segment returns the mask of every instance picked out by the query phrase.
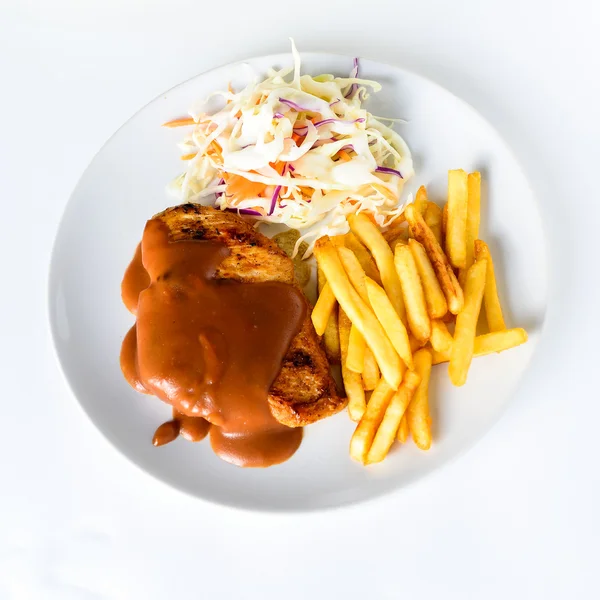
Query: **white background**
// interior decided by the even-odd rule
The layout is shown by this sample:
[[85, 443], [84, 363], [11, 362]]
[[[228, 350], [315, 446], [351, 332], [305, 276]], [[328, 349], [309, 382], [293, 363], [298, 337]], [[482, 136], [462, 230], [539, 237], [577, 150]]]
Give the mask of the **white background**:
[[[597, 3], [581, 0], [465, 2], [384, 0], [357, 3], [317, 0], [289, 3], [260, 0], [205, 2], [201, 0], [0, 0], [0, 337], [0, 599], [64, 600], [201, 598], [365, 598], [474, 599], [599, 597], [600, 585], [592, 572], [598, 561], [600, 486], [599, 449], [600, 394], [596, 383], [600, 295], [597, 249], [600, 214], [597, 186], [600, 133], [600, 12]], [[89, 423], [66, 387], [55, 361], [47, 323], [47, 269], [56, 226], [77, 179], [105, 140], [135, 111], [164, 90], [208, 68], [248, 56], [285, 51], [291, 34], [301, 50], [321, 50], [361, 56], [404, 66], [428, 76], [472, 104], [504, 135], [522, 164], [543, 209], [553, 275], [545, 337], [517, 397], [495, 428], [470, 452], [432, 477], [379, 501], [339, 511], [290, 516], [239, 512], [202, 503], [159, 484], [121, 458]]]

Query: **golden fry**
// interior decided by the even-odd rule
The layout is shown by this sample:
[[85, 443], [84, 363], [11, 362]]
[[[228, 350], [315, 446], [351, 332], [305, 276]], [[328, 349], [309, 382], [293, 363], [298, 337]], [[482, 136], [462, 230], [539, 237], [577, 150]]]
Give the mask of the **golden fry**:
[[440, 319], [442, 321], [446, 324], [453, 323], [455, 323], [456, 319], [456, 315], [450, 312], [447, 312], [445, 316]]
[[365, 359], [366, 343], [364, 338], [356, 326], [352, 324], [350, 332], [349, 341], [348, 352], [346, 360], [346, 367], [352, 371], [359, 374], [363, 372]]
[[487, 268], [486, 281], [484, 293], [484, 304], [488, 326], [490, 332], [503, 331], [506, 327], [497, 291], [494, 267], [490, 251], [486, 243], [480, 240], [476, 240], [474, 246], [475, 258], [478, 260], [486, 259], [487, 263]]
[[461, 169], [459, 170], [452, 170], [448, 172], [448, 211], [445, 244], [446, 253], [452, 266], [458, 268], [465, 268], [466, 264], [466, 233], [468, 198], [468, 177], [465, 171]]
[[365, 273], [357, 257], [354, 252], [345, 247], [338, 247], [338, 253], [343, 266], [353, 286], [362, 298], [368, 305], [369, 301], [365, 284]]
[[383, 286], [396, 311], [402, 320], [406, 323], [406, 313], [399, 279], [394, 264], [394, 257], [390, 248], [387, 242], [374, 223], [365, 215], [361, 213], [362, 214], [348, 215], [348, 222], [351, 229], [367, 247], [370, 251], [374, 258], [380, 273]]
[[409, 406], [406, 414], [409, 427], [415, 444], [422, 450], [427, 450], [430, 448], [432, 439], [431, 430], [431, 420], [429, 408], [429, 400], [428, 395], [430, 374], [432, 365], [432, 354], [430, 350], [426, 349], [421, 349], [415, 355], [415, 368], [417, 373], [420, 377], [420, 383], [414, 394]]
[[317, 335], [322, 336], [324, 333], [330, 316], [336, 304], [336, 299], [330, 286], [326, 283], [322, 290], [312, 311], [311, 318]]
[[430, 201], [427, 205], [424, 216], [424, 220], [431, 230], [441, 247], [443, 242], [442, 225], [442, 209], [435, 203]]
[[326, 235], [316, 242], [314, 250], [315, 257], [321, 266], [337, 300], [354, 325], [359, 329], [375, 356], [383, 377], [393, 389], [398, 389], [402, 376], [401, 372], [402, 364], [400, 359], [371, 308], [360, 297], [351, 284], [341, 262], [337, 250]]
[[[401, 221], [398, 219], [389, 226], [387, 230], [382, 233], [383, 236], [390, 245], [394, 240], [401, 239], [407, 241], [409, 237], [409, 231], [408, 224], [403, 220]], [[403, 217], [405, 215], [400, 215]]]
[[416, 339], [411, 333], [409, 336], [409, 341], [412, 354], [413, 352], [413, 357], [415, 352], [427, 344], [427, 341], [421, 340]]
[[366, 404], [365, 395], [360, 376], [346, 368], [346, 363], [351, 325], [350, 320], [340, 307], [338, 312], [339, 330], [341, 353], [341, 365], [342, 377], [347, 398], [348, 398], [348, 410], [350, 417], [353, 421], [359, 421], [366, 409]]
[[453, 343], [453, 337], [449, 332], [445, 323], [440, 320], [432, 320], [432, 329], [430, 341], [432, 348], [439, 352], [446, 352], [451, 350]]
[[402, 417], [398, 430], [397, 439], [400, 443], [406, 443], [409, 435], [409, 429], [407, 417], [406, 412]]
[[[350, 349], [348, 353], [348, 368], [353, 371], [363, 373], [363, 381], [365, 390], [373, 390], [379, 379], [380, 373], [377, 363], [373, 354], [364, 341], [357, 329], [353, 326], [351, 333]], [[363, 300], [369, 305], [370, 302], [365, 283], [365, 274], [359, 261], [354, 253], [346, 247], [338, 247], [338, 254], [346, 272], [352, 284]], [[358, 339], [359, 335], [362, 339], [362, 345]], [[362, 362], [362, 370], [358, 370]], [[355, 337], [356, 341], [352, 342]]]
[[403, 381], [397, 392], [393, 395], [387, 406], [385, 413], [378, 428], [367, 456], [366, 463], [368, 464], [382, 461], [387, 454], [395, 438], [403, 416], [410, 403], [414, 393], [420, 382], [420, 377], [415, 371], [407, 371]]
[[395, 252], [395, 248], [399, 245], [406, 245], [407, 241], [400, 237], [397, 237], [390, 242], [390, 249], [394, 252]]
[[447, 302], [432, 265], [423, 246], [416, 239], [411, 239], [408, 244], [413, 256], [420, 277], [424, 292], [429, 315], [433, 319], [442, 318], [448, 311]]
[[414, 202], [415, 209], [419, 211], [423, 215], [424, 215], [427, 207], [428, 201], [426, 189], [424, 186], [420, 186], [416, 194]]
[[366, 275], [381, 285], [381, 278], [375, 262], [373, 258], [367, 249], [351, 231], [343, 236], [338, 236], [343, 238], [343, 245], [354, 253], [359, 261]]
[[386, 381], [382, 378], [377, 385], [370, 398], [366, 409], [350, 441], [350, 456], [354, 459], [364, 464], [377, 430], [382, 420], [391, 397], [395, 391], [388, 385]]
[[381, 324], [396, 351], [407, 367], [412, 368], [413, 362], [408, 333], [404, 324], [399, 317], [384, 290], [372, 280], [369, 277], [365, 280], [370, 302], [377, 318]]
[[369, 347], [365, 346], [364, 367], [362, 374], [363, 386], [366, 391], [370, 391], [375, 388], [380, 378], [380, 372], [375, 357]]
[[[442, 235], [444, 240], [445, 240], [447, 231], [448, 215], [448, 205], [447, 201], [442, 210]], [[442, 247], [445, 245], [440, 242], [440, 244]]]
[[454, 314], [458, 314], [462, 308], [464, 301], [463, 292], [449, 263], [447, 258], [437, 240], [421, 216], [412, 205], [408, 205], [405, 211], [406, 216], [412, 230], [414, 238], [423, 245], [428, 255], [439, 282], [447, 301], [449, 310]]
[[463, 310], [458, 314], [448, 370], [451, 382], [456, 386], [464, 385], [466, 381], [469, 367], [473, 356], [476, 327], [482, 302], [486, 278], [487, 263], [485, 259], [473, 264], [467, 273], [465, 288], [465, 298]]
[[479, 238], [480, 215], [481, 175], [478, 171], [468, 174], [468, 200], [466, 230], [466, 263], [464, 268], [459, 271], [459, 283], [464, 284], [466, 273], [474, 261], [474, 242]]
[[[338, 311], [334, 309], [330, 315], [323, 335], [323, 340], [325, 347], [326, 354], [330, 362], [335, 364], [339, 363], [341, 359], [340, 340], [338, 329]], [[318, 292], [320, 294], [326, 282], [325, 276], [321, 268], [318, 266], [317, 273]]]
[[420, 340], [426, 340], [430, 337], [431, 331], [431, 325], [426, 303], [425, 296], [415, 261], [412, 252], [408, 246], [397, 246], [395, 253], [395, 266], [401, 283], [401, 287], [404, 299], [409, 327], [415, 337]]
[[[523, 328], [514, 328], [485, 334], [475, 337], [473, 352], [473, 357], [478, 357], [494, 353], [499, 353], [511, 348], [516, 347], [526, 342], [528, 338], [527, 333]], [[433, 365], [450, 361], [451, 350], [441, 352], [433, 351]]]
[[526, 342], [528, 338], [527, 332], [522, 328], [513, 328], [482, 335], [475, 338], [474, 350], [475, 356], [480, 356], [492, 353], [498, 353], [510, 348], [513, 348]]

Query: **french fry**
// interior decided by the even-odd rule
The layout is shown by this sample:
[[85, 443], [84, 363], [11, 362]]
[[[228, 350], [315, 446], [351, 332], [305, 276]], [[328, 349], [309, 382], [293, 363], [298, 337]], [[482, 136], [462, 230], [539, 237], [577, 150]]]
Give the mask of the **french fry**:
[[360, 375], [349, 370], [346, 365], [351, 323], [348, 317], [340, 307], [338, 312], [339, 330], [341, 357], [341, 365], [342, 377], [347, 398], [348, 398], [348, 410], [350, 417], [353, 421], [359, 421], [366, 410], [366, 403], [364, 390]]
[[338, 236], [343, 238], [343, 245], [353, 252], [359, 261], [366, 275], [381, 285], [381, 278], [375, 262], [373, 258], [367, 249], [351, 231], [343, 236]]
[[365, 391], [370, 391], [375, 388], [380, 378], [380, 372], [377, 363], [373, 354], [369, 347], [367, 345], [365, 349], [364, 367], [362, 374], [363, 388], [364, 386]]
[[406, 309], [408, 323], [411, 331], [416, 338], [420, 340], [426, 340], [430, 337], [431, 331], [431, 325], [422, 285], [414, 258], [409, 246], [397, 246], [395, 252], [395, 265], [400, 281]]
[[405, 412], [409, 405], [414, 393], [420, 382], [420, 377], [415, 371], [407, 371], [403, 381], [397, 392], [393, 395], [386, 408], [385, 413], [378, 428], [369, 451], [367, 455], [366, 464], [369, 464], [382, 461], [387, 454], [392, 444], [396, 437], [401, 420]]
[[456, 268], [465, 268], [466, 264], [466, 232], [468, 197], [468, 177], [465, 171], [461, 169], [459, 170], [450, 170], [448, 173], [448, 208], [447, 225], [445, 243], [446, 253], [452, 266]]
[[447, 302], [432, 265], [423, 246], [416, 239], [410, 239], [408, 244], [413, 256], [420, 277], [424, 292], [428, 312], [431, 318], [435, 319], [443, 317], [448, 311], [448, 307]]
[[450, 312], [447, 312], [445, 316], [440, 319], [442, 321], [446, 324], [453, 323], [455, 323], [456, 317], [456, 315]]
[[346, 236], [344, 234], [340, 234], [342, 235], [330, 236], [330, 240], [331, 242], [336, 248], [341, 247], [345, 247]]
[[[473, 356], [478, 357], [488, 355], [494, 353], [500, 353], [506, 350], [519, 346], [526, 342], [528, 338], [527, 333], [523, 328], [514, 328], [485, 334], [475, 337], [473, 351]], [[433, 351], [433, 365], [450, 361], [451, 350], [441, 352]]]
[[336, 304], [336, 299], [330, 286], [326, 283], [319, 296], [311, 314], [311, 318], [317, 335], [321, 336], [324, 334], [330, 315], [331, 315]]
[[415, 352], [427, 344], [427, 341], [421, 340], [419, 340], [412, 335], [413, 334], [409, 334], [409, 341], [412, 354], [413, 352], [413, 357]]
[[418, 447], [423, 450], [427, 450], [430, 448], [432, 439], [431, 430], [431, 419], [429, 409], [428, 389], [432, 363], [432, 354], [430, 350], [426, 349], [421, 349], [414, 356], [416, 373], [420, 376], [420, 383], [414, 394], [407, 411], [406, 416], [413, 440]]
[[349, 249], [345, 247], [338, 247], [338, 253], [343, 266], [353, 286], [359, 294], [363, 301], [368, 304], [369, 300], [365, 283], [365, 273], [356, 255]]
[[431, 324], [432, 328], [430, 342], [433, 349], [439, 352], [447, 352], [451, 350], [453, 343], [453, 337], [449, 332], [445, 323], [440, 320], [432, 320]]
[[404, 221], [398, 225], [396, 221], [382, 234], [388, 243], [393, 253], [396, 245], [409, 243], [408, 242], [410, 235], [408, 224]]
[[[447, 233], [448, 213], [448, 203], [446, 202], [442, 210], [442, 237], [445, 242], [446, 235]], [[440, 242], [440, 246], [444, 247], [444, 243]]]
[[431, 230], [441, 247], [443, 242], [442, 229], [442, 209], [435, 203], [430, 201], [427, 205], [424, 216], [424, 220]]
[[315, 257], [321, 266], [338, 302], [355, 326], [356, 325], [374, 354], [383, 377], [393, 389], [397, 389], [402, 378], [402, 363], [399, 357], [374, 313], [371, 309], [360, 297], [351, 284], [342, 264], [337, 251], [327, 236], [318, 239], [314, 248]]
[[391, 303], [385, 292], [379, 285], [369, 278], [366, 278], [365, 282], [371, 305], [377, 318], [381, 324], [396, 351], [404, 363], [408, 368], [412, 368], [413, 362], [408, 333], [406, 328]]
[[[331, 363], [339, 363], [341, 359], [340, 345], [340, 341], [338, 329], [338, 312], [335, 308], [330, 315], [323, 336], [323, 340], [327, 357]], [[317, 278], [318, 292], [320, 294], [325, 285], [326, 281], [325, 275], [320, 267], [317, 268]]]
[[398, 430], [397, 439], [400, 443], [406, 443], [409, 435], [409, 429], [407, 417], [406, 412], [402, 417]]
[[346, 365], [349, 370], [359, 374], [363, 372], [364, 368], [364, 364], [366, 347], [366, 343], [364, 338], [356, 326], [353, 323], [350, 331], [348, 351], [346, 361]]
[[394, 391], [382, 377], [372, 394], [366, 409], [350, 441], [350, 456], [354, 459], [364, 464], [377, 430], [384, 416], [387, 407], [394, 392]]
[[[350, 348], [348, 354], [348, 368], [357, 373], [362, 361], [362, 371], [364, 390], [373, 390], [380, 378], [380, 372], [377, 363], [373, 354], [362, 338], [362, 344], [358, 343], [353, 345], [353, 337], [358, 339], [359, 334], [354, 326], [351, 331], [351, 337]], [[338, 247], [338, 253], [345, 270], [352, 284], [363, 300], [369, 305], [370, 302], [365, 283], [365, 274], [357, 257], [352, 251], [345, 247]]]
[[348, 222], [351, 229], [363, 243], [367, 246], [374, 258], [380, 273], [383, 286], [396, 311], [402, 320], [406, 323], [406, 313], [399, 279], [394, 264], [394, 257], [388, 244], [383, 236], [373, 222], [365, 215], [361, 213], [362, 214], [348, 215]]
[[[351, 333], [350, 348], [348, 354], [348, 368], [353, 371], [358, 372], [362, 372], [364, 386], [365, 390], [373, 390], [379, 379], [380, 374], [375, 357], [364, 341], [357, 329], [353, 326]], [[346, 272], [352, 284], [363, 300], [368, 304], [370, 304], [365, 283], [365, 274], [359, 261], [354, 253], [346, 247], [338, 247], [338, 254]], [[362, 370], [358, 370], [362, 363]]]
[[[398, 219], [392, 223], [387, 230], [382, 233], [383, 236], [390, 245], [394, 240], [401, 239], [407, 241], [409, 237], [409, 231], [408, 224], [403, 220]], [[403, 217], [405, 215], [400, 215]]]
[[488, 327], [491, 332], [501, 331], [506, 329], [506, 327], [497, 291], [494, 267], [490, 251], [486, 243], [480, 240], [475, 240], [474, 247], [475, 256], [476, 260], [486, 259], [487, 263], [487, 268], [486, 281], [483, 299]]
[[405, 245], [408, 243], [408, 239], [404, 239], [403, 237], [396, 237], [390, 241], [390, 248], [394, 253], [395, 251], [396, 246], [401, 245]]
[[520, 345], [526, 342], [528, 338], [527, 332], [522, 328], [514, 328], [485, 334], [475, 337], [474, 352], [476, 356], [481, 356], [493, 353], [499, 353], [503, 351]]
[[478, 171], [468, 174], [468, 200], [466, 230], [466, 263], [464, 268], [459, 270], [459, 282], [463, 287], [468, 268], [474, 263], [474, 244], [479, 236], [480, 217], [481, 175]]
[[466, 381], [469, 367], [473, 356], [476, 327], [482, 302], [486, 278], [487, 260], [483, 259], [473, 264], [467, 273], [465, 287], [465, 297], [463, 310], [458, 314], [448, 370], [451, 382], [456, 386], [464, 385]]
[[425, 186], [420, 186], [417, 192], [415, 197], [414, 204], [415, 208], [424, 216], [428, 203], [427, 194]]
[[463, 292], [445, 255], [440, 245], [420, 214], [416, 211], [412, 205], [408, 205], [405, 210], [406, 218], [410, 225], [414, 238], [423, 245], [428, 255], [439, 282], [447, 301], [449, 310], [454, 314], [458, 314], [462, 308], [464, 301]]

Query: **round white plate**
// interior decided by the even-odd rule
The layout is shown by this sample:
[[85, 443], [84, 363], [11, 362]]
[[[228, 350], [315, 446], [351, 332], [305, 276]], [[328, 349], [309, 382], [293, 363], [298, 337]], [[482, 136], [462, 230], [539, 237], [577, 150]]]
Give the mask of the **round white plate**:
[[[258, 58], [207, 72], [161, 95], [129, 120], [102, 148], [82, 177], [67, 207], [57, 235], [50, 275], [50, 319], [59, 360], [77, 399], [95, 425], [117, 449], [141, 468], [166, 483], [201, 498], [228, 505], [259, 510], [305, 510], [335, 507], [379, 496], [424, 476], [468, 448], [495, 422], [512, 397], [537, 345], [546, 307], [547, 271], [544, 239], [537, 205], [524, 174], [499, 134], [470, 107], [434, 83], [404, 70], [362, 59], [361, 76], [381, 82], [384, 89], [368, 101], [373, 114], [407, 120], [397, 126], [414, 153], [416, 175], [404, 193], [414, 192], [421, 183], [427, 185], [430, 198], [444, 201], [448, 169], [481, 170], [483, 179], [481, 237], [489, 243], [495, 263], [499, 289], [508, 325], [526, 327], [531, 336], [528, 344], [496, 356], [474, 359], [467, 385], [457, 390], [449, 384], [445, 366], [435, 367], [430, 390], [435, 441], [430, 451], [421, 453], [412, 443], [395, 447], [385, 462], [365, 468], [349, 459], [348, 446], [354, 426], [345, 412], [306, 428], [302, 447], [287, 463], [267, 469], [242, 469], [223, 462], [212, 453], [208, 440], [195, 445], [182, 440], [157, 449], [150, 444], [155, 427], [170, 416], [170, 409], [160, 401], [134, 392], [124, 380], [119, 367], [120, 344], [133, 319], [120, 300], [120, 282], [148, 218], [175, 202], [166, 195], [165, 185], [182, 170], [177, 144], [183, 131], [160, 128], [162, 122], [185, 114], [190, 106], [231, 82], [236, 87], [271, 67], [291, 64], [290, 54]], [[353, 65], [350, 58], [326, 54], [303, 54], [303, 72], [347, 74]]]

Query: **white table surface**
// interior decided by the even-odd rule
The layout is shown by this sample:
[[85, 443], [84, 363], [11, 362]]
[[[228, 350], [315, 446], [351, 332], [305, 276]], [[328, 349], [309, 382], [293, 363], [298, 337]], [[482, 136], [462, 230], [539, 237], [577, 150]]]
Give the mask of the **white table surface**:
[[[597, 575], [600, 491], [597, 435], [600, 419], [600, 394], [597, 387], [600, 292], [598, 258], [600, 215], [597, 181], [600, 133], [600, 12], [597, 3], [584, 0], [427, 1], [383, 0], [359, 3], [316, 0], [288, 3], [267, 0], [216, 2], [176, 0], [3, 0], [0, 4], [0, 192], [2, 233], [0, 237], [0, 372], [3, 380], [0, 407], [0, 599], [62, 600], [204, 598], [415, 598], [424, 599], [593, 598], [600, 594]], [[290, 34], [302, 50], [320, 50], [363, 56], [407, 67], [432, 78], [475, 106], [504, 136], [515, 151], [544, 210], [553, 275], [545, 336], [529, 373], [505, 415], [474, 449], [433, 476], [380, 501], [343, 510], [304, 515], [252, 514], [214, 506], [183, 495], [151, 479], [120, 457], [91, 425], [68, 390], [54, 358], [47, 320], [47, 269], [57, 223], [77, 179], [105, 140], [136, 110], [164, 90], [208, 68], [248, 56], [286, 50]]]

